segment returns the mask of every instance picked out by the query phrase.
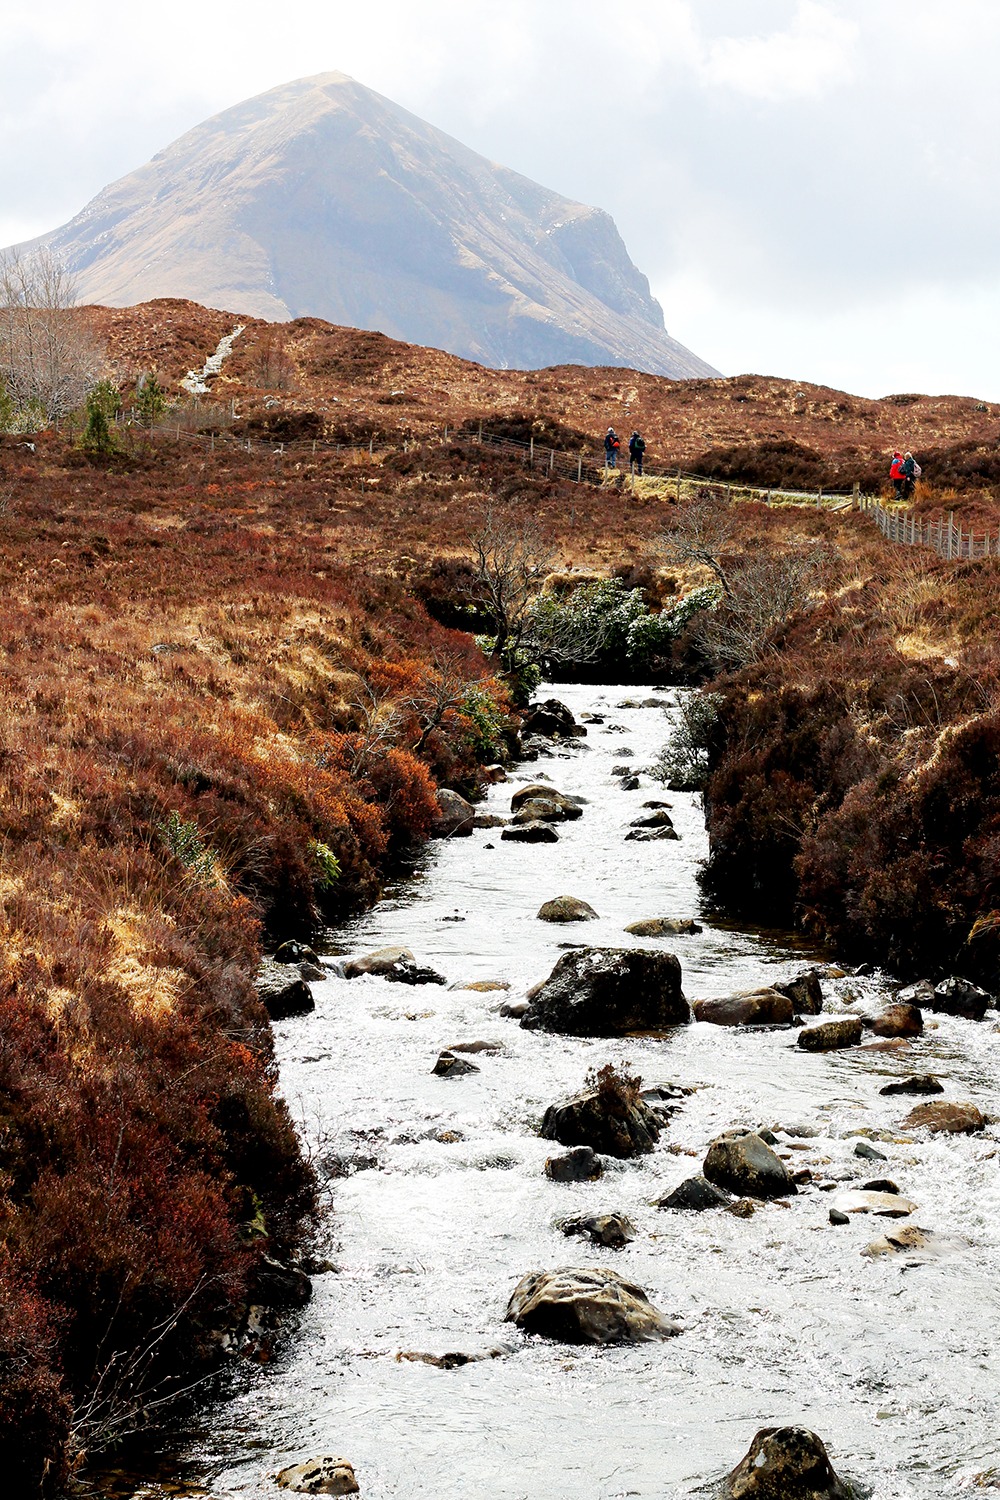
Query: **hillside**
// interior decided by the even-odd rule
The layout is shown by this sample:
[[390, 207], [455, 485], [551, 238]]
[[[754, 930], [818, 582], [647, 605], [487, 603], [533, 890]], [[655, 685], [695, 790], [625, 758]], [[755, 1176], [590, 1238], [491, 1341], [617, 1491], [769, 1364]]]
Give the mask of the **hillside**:
[[[243, 421], [257, 418], [274, 429], [276, 412], [316, 415], [300, 430], [349, 437], [396, 434], [414, 439], [469, 424], [526, 435], [535, 421], [539, 440], [572, 449], [587, 446], [597, 451], [609, 423], [626, 434], [636, 425], [647, 438], [649, 463], [710, 473], [732, 469], [734, 477], [765, 460], [797, 482], [835, 486], [858, 478], [878, 484], [887, 470], [887, 456], [897, 446], [932, 457], [963, 446], [995, 453], [1000, 427], [1000, 408], [969, 397], [899, 394], [872, 401], [827, 387], [758, 375], [676, 381], [626, 370], [569, 365], [539, 370], [489, 370], [451, 355], [309, 318], [280, 325], [249, 319], [208, 398], [232, 404]], [[88, 315], [107, 344], [112, 365], [127, 382], [154, 368], [174, 394], [190, 368], [199, 368], [237, 318], [181, 300], [159, 300], [135, 308], [90, 310]]]
[[38, 242], [55, 250], [77, 276], [85, 299], [120, 306], [168, 294], [275, 320], [315, 316], [453, 351], [493, 366], [536, 367], [565, 361], [633, 366], [669, 375], [712, 375], [712, 368], [664, 332], [663, 315], [607, 213], [564, 198], [487, 159], [341, 73], [327, 73], [285, 84], [201, 123], [137, 170], [106, 188], [72, 220]]

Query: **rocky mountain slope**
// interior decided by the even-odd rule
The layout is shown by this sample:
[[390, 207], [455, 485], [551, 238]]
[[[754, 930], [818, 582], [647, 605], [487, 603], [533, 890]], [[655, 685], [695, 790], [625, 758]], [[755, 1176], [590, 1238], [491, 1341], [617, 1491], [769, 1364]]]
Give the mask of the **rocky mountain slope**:
[[672, 376], [714, 375], [716, 371], [664, 332], [663, 315], [607, 212], [573, 202], [487, 159], [341, 73], [326, 73], [280, 86], [203, 122], [138, 169], [106, 188], [70, 222], [39, 241], [58, 252], [77, 276], [83, 300], [119, 306], [169, 295], [274, 320], [313, 316], [447, 350], [495, 367], [537, 367], [566, 362], [625, 365]]

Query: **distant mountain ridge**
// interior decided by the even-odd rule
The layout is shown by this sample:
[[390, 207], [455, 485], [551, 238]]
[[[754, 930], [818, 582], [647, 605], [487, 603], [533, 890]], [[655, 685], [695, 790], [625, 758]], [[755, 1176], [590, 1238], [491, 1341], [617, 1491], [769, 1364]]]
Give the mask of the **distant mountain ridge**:
[[204, 121], [136, 170], [104, 189], [69, 223], [32, 243], [56, 250], [75, 274], [83, 301], [123, 307], [158, 297], [177, 297], [274, 321], [313, 316], [445, 350], [496, 367], [536, 368], [561, 363], [624, 366], [679, 378], [716, 375], [716, 371], [665, 332], [662, 312], [608, 214], [565, 198], [487, 159], [342, 73], [326, 73], [280, 86]]

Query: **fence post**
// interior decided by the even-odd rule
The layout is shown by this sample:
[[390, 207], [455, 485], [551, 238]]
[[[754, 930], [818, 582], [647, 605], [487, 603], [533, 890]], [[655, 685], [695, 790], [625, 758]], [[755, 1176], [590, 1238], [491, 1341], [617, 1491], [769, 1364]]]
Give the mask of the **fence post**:
[[480, 420], [478, 430], [478, 441], [481, 445], [482, 441], [483, 431], [482, 422]]
[[529, 439], [529, 467], [533, 467], [534, 443], [534, 437], [532, 433]]
[[554, 449], [550, 449], [550, 453], [549, 472], [551, 476], [554, 468]]
[[582, 482], [582, 453], [578, 457], [578, 466], [577, 481], [578, 483]]
[[855, 481], [853, 485], [852, 504], [852, 508], [856, 509], [860, 509], [860, 485], [859, 481]]

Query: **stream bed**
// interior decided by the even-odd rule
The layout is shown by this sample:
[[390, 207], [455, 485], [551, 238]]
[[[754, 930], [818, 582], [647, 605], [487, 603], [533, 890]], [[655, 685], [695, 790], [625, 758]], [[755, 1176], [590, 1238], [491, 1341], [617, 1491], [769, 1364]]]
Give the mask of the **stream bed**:
[[[999, 1119], [997, 1014], [980, 1023], [927, 1014], [928, 1031], [905, 1052], [798, 1052], [795, 1031], [740, 1032], [694, 1023], [662, 1039], [586, 1040], [526, 1031], [496, 1012], [550, 972], [565, 943], [666, 948], [679, 956], [688, 999], [719, 996], [790, 977], [818, 958], [790, 937], [704, 924], [701, 934], [643, 941], [623, 931], [638, 918], [698, 916], [697, 870], [707, 848], [700, 800], [642, 778], [639, 791], [623, 791], [613, 765], [648, 766], [668, 732], [662, 711], [615, 706], [646, 691], [560, 685], [554, 692], [576, 712], [606, 713], [606, 722], [491, 789], [487, 810], [506, 813], [516, 787], [541, 773], [559, 789], [588, 799], [582, 820], [560, 825], [557, 845], [502, 842], [497, 829], [431, 845], [413, 880], [334, 935], [339, 950], [354, 955], [399, 942], [455, 985], [491, 979], [510, 984], [509, 994], [430, 985], [413, 988], [370, 976], [315, 982], [316, 1013], [275, 1027], [282, 1089], [320, 1164], [346, 1160], [349, 1174], [332, 1182], [324, 1251], [338, 1269], [315, 1277], [313, 1298], [276, 1362], [230, 1399], [206, 1409], [189, 1429], [175, 1479], [217, 1499], [275, 1496], [274, 1469], [325, 1452], [349, 1457], [366, 1500], [615, 1500], [626, 1495], [673, 1500], [705, 1492], [742, 1457], [759, 1426], [803, 1423], [824, 1438], [839, 1472], [864, 1482], [876, 1500], [936, 1500], [981, 1489], [981, 1475], [1000, 1463], [1000, 1191], [992, 1132], [970, 1137], [901, 1136], [898, 1124], [917, 1099], [880, 1097], [883, 1083], [916, 1071], [940, 1074], [947, 1099], [969, 1100]], [[760, 1203], [752, 1217], [660, 1211], [653, 1203], [699, 1169], [710, 1139], [736, 1123], [810, 1128], [819, 1134], [778, 1136], [790, 1165], [856, 1184], [887, 1175], [920, 1206], [910, 1222], [948, 1237], [942, 1256], [865, 1259], [862, 1250], [901, 1222], [856, 1215], [842, 1228], [829, 1223], [830, 1194], [807, 1187], [785, 1205]], [[544, 1107], [581, 1087], [589, 1068], [624, 1062], [648, 1084], [669, 1080], [695, 1086], [650, 1156], [607, 1164], [601, 1181], [561, 1186], [542, 1173], [554, 1146], [536, 1135]], [[684, 1334], [661, 1344], [579, 1349], [524, 1337], [502, 1319], [511, 1290], [527, 1271], [566, 1265], [610, 1265], [638, 1283]], [[638, 1234], [623, 1251], [600, 1249], [560, 1232], [565, 1216], [608, 1211], [627, 1213]], [[891, 996], [886, 976], [824, 979], [827, 1013], [873, 1013]], [[625, 843], [624, 834], [648, 798], [669, 800], [679, 842]], [[449, 1080], [430, 1072], [443, 1047], [478, 1040], [502, 1043], [499, 1054], [475, 1056], [480, 1073]], [[559, 894], [590, 901], [600, 920], [565, 927], [537, 920], [538, 906]], [[397, 1357], [399, 1353], [499, 1354], [448, 1370]], [[867, 1131], [885, 1163], [857, 1158], [858, 1131]]]

